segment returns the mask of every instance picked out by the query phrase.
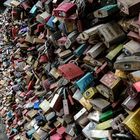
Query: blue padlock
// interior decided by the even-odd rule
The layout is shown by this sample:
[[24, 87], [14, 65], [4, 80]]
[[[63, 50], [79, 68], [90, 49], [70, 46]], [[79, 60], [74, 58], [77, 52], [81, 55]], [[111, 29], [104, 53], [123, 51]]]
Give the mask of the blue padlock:
[[74, 54], [76, 57], [80, 57], [84, 52], [87, 48], [87, 45], [85, 44], [83, 44], [77, 48], [74, 52]]
[[80, 79], [76, 82], [76, 84], [82, 93], [83, 92], [90, 86], [88, 85], [91, 85], [94, 79], [93, 74], [90, 72], [89, 72], [86, 74]]

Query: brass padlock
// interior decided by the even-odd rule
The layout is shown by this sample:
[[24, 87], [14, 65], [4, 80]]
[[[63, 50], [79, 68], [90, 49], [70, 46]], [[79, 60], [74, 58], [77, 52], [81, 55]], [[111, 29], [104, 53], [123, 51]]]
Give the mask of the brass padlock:
[[140, 127], [139, 123], [140, 113], [140, 108], [138, 109], [134, 112], [126, 117], [124, 121], [123, 122], [124, 125], [130, 130], [137, 140], [139, 140], [140, 138]]

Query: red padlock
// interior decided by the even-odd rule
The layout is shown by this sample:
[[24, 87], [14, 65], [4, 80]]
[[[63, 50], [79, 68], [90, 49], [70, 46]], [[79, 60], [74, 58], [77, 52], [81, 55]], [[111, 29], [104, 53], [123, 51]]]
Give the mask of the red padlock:
[[41, 24], [41, 23], [37, 25], [37, 29], [35, 30], [35, 34], [38, 33], [39, 33], [43, 32], [45, 28], [44, 29], [44, 24]]
[[18, 26], [14, 26], [12, 29], [12, 36], [14, 40], [17, 36], [19, 30]]
[[27, 91], [29, 91], [33, 89], [35, 84], [35, 82], [33, 78], [29, 83], [28, 86]]
[[48, 62], [48, 58], [45, 54], [41, 56], [39, 60], [39, 63], [47, 63]]
[[59, 17], [65, 17], [65, 18], [70, 16], [76, 13], [77, 6], [76, 5], [76, 4], [69, 2], [65, 3], [62, 3], [58, 5], [58, 7], [53, 10], [53, 12], [54, 16]]
[[69, 64], [65, 64], [58, 67], [58, 69], [63, 75], [67, 80], [73, 80], [83, 75], [85, 73], [81, 70], [82, 69], [75, 64], [73, 63], [67, 63]]

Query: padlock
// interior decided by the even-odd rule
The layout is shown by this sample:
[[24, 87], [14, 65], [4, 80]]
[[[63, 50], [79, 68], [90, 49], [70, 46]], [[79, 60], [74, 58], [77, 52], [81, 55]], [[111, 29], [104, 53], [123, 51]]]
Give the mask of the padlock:
[[77, 64], [71, 63], [67, 63], [69, 64], [65, 64], [58, 67], [58, 70], [63, 74], [65, 78], [69, 80], [73, 80], [83, 75], [85, 73], [80, 69], [81, 68], [76, 65]]
[[83, 96], [87, 99], [93, 98], [97, 93], [96, 87], [95, 89], [94, 87], [92, 88], [93, 87], [90, 88], [83, 93]]
[[119, 11], [118, 6], [119, 5], [115, 4], [113, 5], [107, 5], [99, 9], [94, 12], [94, 16], [97, 18], [106, 18], [111, 16]]
[[93, 106], [92, 105], [89, 100], [88, 100], [83, 97], [78, 101], [84, 106], [82, 107], [86, 108], [89, 112], [91, 110]]
[[123, 122], [123, 123], [132, 133], [135, 137], [137, 139], [139, 139], [140, 138], [139, 127], [138, 123], [136, 123], [140, 120], [138, 119], [140, 114], [140, 109], [137, 109], [136, 111], [131, 114], [127, 116]]
[[124, 125], [121, 123], [123, 122], [125, 118], [123, 114], [121, 114], [119, 115], [113, 119], [112, 123], [110, 124], [112, 124], [112, 128], [115, 130], [120, 130], [118, 131], [124, 132], [125, 128], [124, 130]]
[[78, 35], [78, 32], [76, 31], [71, 32], [67, 37], [67, 41], [66, 39], [65, 45], [66, 49], [70, 48], [73, 43], [75, 42]]
[[118, 109], [114, 111], [113, 110], [109, 110], [100, 114], [99, 119], [100, 122], [103, 122], [108, 120], [119, 114], [123, 112], [123, 111], [122, 107], [121, 109]]
[[113, 121], [113, 119], [110, 119], [106, 121], [98, 124], [97, 123], [96, 128], [98, 130], [104, 130], [112, 128], [111, 127], [111, 125]]
[[117, 69], [124, 71], [132, 71], [139, 70], [140, 68], [139, 63], [140, 59], [139, 56], [128, 56], [126, 57], [118, 58], [114, 64], [114, 68]]
[[64, 27], [67, 34], [70, 33], [76, 29], [76, 18], [78, 17], [71, 17], [73, 18], [70, 17], [66, 19], [64, 19]]
[[129, 0], [126, 0], [125, 4], [123, 0], [117, 0], [118, 7], [119, 7], [122, 12], [126, 15], [130, 16], [134, 16], [138, 14], [139, 12], [140, 1], [138, 0], [133, 1], [133, 2]]
[[19, 30], [18, 26], [14, 26], [12, 29], [12, 36], [14, 39], [17, 35]]
[[111, 137], [111, 132], [108, 130], [91, 130], [90, 133], [90, 137], [96, 139], [101, 139], [105, 138], [110, 139]]
[[[139, 48], [140, 43], [136, 42], [137, 41], [130, 40], [130, 41], [123, 45], [123, 47], [125, 50], [125, 52], [126, 50], [128, 54], [133, 55], [139, 56], [140, 46]], [[132, 48], [132, 46], [133, 46], [133, 47]]]
[[18, 7], [20, 4], [20, 2], [13, 0], [10, 2], [11, 6]]
[[29, 13], [33, 15], [36, 15], [38, 9], [36, 5], [34, 5], [31, 9]]
[[74, 115], [74, 119], [77, 123], [78, 121], [78, 123], [81, 127], [85, 127], [88, 123], [89, 122], [87, 118], [88, 113], [85, 108], [82, 108], [78, 113]]
[[102, 24], [97, 26], [96, 26], [88, 29], [82, 32], [79, 36], [83, 41], [89, 40], [91, 38], [95, 38], [96, 39], [98, 35], [98, 29], [103, 26]]
[[100, 81], [100, 82], [106, 86], [106, 87], [110, 89], [111, 92], [109, 93], [113, 93], [109, 95], [112, 96], [113, 100], [116, 100], [118, 97], [118, 93], [119, 95], [118, 90], [119, 89], [123, 90], [123, 86], [122, 88], [123, 85], [121, 79], [119, 77], [115, 76], [115, 74], [111, 72], [109, 72], [103, 76]]
[[92, 104], [94, 109], [98, 111], [103, 112], [107, 110], [111, 107], [109, 102], [101, 98], [94, 98], [96, 99], [91, 99], [89, 100], [91, 104]]
[[90, 135], [90, 131], [94, 129], [95, 129], [95, 128], [97, 124], [94, 122], [89, 122], [82, 130], [82, 132], [84, 135], [86, 137], [90, 139], [91, 139]]
[[37, 16], [37, 21], [44, 24], [44, 23], [50, 19], [51, 15], [49, 13], [45, 12], [43, 12], [43, 13]]
[[140, 100], [139, 96], [140, 98], [139, 94], [135, 97], [128, 96], [124, 101], [123, 100], [122, 106], [127, 109], [131, 111], [135, 110], [138, 106], [140, 102]]
[[50, 74], [55, 78], [57, 79], [61, 76], [57, 69], [55, 67], [50, 70]]
[[86, 74], [80, 79], [76, 82], [76, 84], [79, 88], [81, 92], [83, 92], [87, 89], [90, 84], [92, 84], [92, 83], [94, 79], [93, 75], [91, 75], [93, 74], [89, 72]]
[[103, 43], [97, 43], [97, 44], [93, 46], [90, 50], [88, 50], [86, 54], [90, 56], [94, 59], [99, 55], [105, 50], [105, 47]]
[[83, 58], [83, 60], [85, 63], [90, 65], [94, 67], [100, 67], [104, 64], [102, 62], [92, 58], [93, 57], [87, 56]]
[[66, 50], [58, 54], [59, 57], [63, 59], [64, 59], [72, 55], [72, 51], [70, 50]]
[[50, 109], [50, 103], [46, 100], [45, 100], [42, 102], [41, 103], [39, 106], [45, 113]]
[[123, 48], [123, 45], [120, 45], [116, 47], [107, 54], [106, 57], [109, 62], [114, 62], [114, 61], [118, 56], [121, 52]]
[[47, 22], [46, 24], [47, 28], [48, 28], [52, 31], [56, 30], [55, 29], [55, 27], [53, 21], [55, 18], [54, 16], [48, 16], [46, 23]]
[[42, 140], [47, 138], [48, 134], [44, 131], [40, 129], [39, 129], [32, 135], [34, 139], [38, 140]]
[[29, 111], [28, 111], [26, 115], [28, 115], [26, 116], [30, 118], [28, 119], [32, 119], [37, 115], [37, 111], [35, 110], [31, 110]]
[[69, 115], [70, 112], [69, 107], [68, 100], [66, 94], [66, 89], [64, 89], [63, 93], [64, 91], [63, 95], [64, 93], [63, 105], [64, 115]]
[[64, 18], [68, 17], [76, 12], [77, 7], [76, 4], [69, 2], [64, 3], [60, 4], [57, 8], [53, 9], [53, 12], [54, 16], [59, 17], [64, 17]]
[[93, 111], [89, 113], [87, 117], [90, 121], [95, 121], [93, 122], [99, 123], [100, 119], [101, 112], [97, 111]]
[[100, 36], [102, 41], [104, 42], [108, 49], [109, 48], [112, 46], [112, 45], [121, 43], [121, 42], [125, 40], [125, 36], [126, 37], [124, 32], [121, 29], [117, 23], [111, 22], [109, 23], [104, 24], [98, 29], [99, 31], [99, 36]]
[[74, 55], [77, 57], [81, 57], [79, 56], [83, 55], [84, 51], [87, 49], [87, 45], [85, 44], [83, 44], [79, 46], [74, 52]]
[[62, 107], [62, 96], [58, 94], [55, 94], [53, 98], [50, 103], [50, 107], [59, 112]]

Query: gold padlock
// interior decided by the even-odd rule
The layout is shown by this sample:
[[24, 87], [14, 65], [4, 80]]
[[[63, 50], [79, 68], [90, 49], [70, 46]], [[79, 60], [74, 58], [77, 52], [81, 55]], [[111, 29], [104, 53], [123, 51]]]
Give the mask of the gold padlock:
[[94, 97], [97, 92], [96, 88], [91, 88], [93, 87], [90, 88], [83, 93], [83, 96], [87, 99], [89, 99], [93, 97], [93, 95]]
[[133, 113], [128, 116], [123, 122], [123, 123], [132, 133], [136, 138], [137, 139], [139, 140], [140, 138], [140, 122], [139, 124], [140, 118], [140, 108]]
[[79, 102], [83, 105], [83, 108], [84, 106], [87, 110], [91, 110], [92, 108], [92, 106], [90, 102], [88, 101], [90, 100], [87, 100], [83, 97], [82, 97]]

